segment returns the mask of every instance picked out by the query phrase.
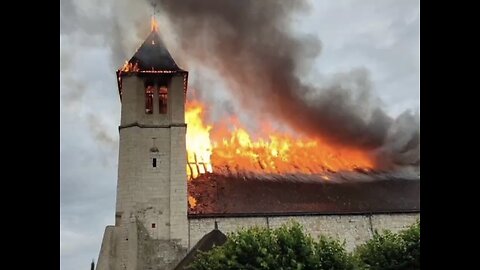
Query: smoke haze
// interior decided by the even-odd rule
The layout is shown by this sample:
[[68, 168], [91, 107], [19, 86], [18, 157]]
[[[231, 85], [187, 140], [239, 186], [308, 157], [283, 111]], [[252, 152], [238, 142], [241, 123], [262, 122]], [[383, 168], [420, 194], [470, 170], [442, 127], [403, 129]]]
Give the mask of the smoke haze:
[[415, 165], [419, 163], [419, 122], [418, 117], [407, 111], [396, 119], [389, 117], [381, 107], [378, 98], [374, 95], [368, 71], [362, 68], [351, 70], [328, 79], [324, 85], [313, 85], [302, 82], [302, 78], [309, 69], [312, 58], [318, 57], [321, 51], [321, 43], [318, 37], [294, 35], [290, 28], [293, 16], [306, 12], [310, 8], [307, 1], [205, 0], [201, 1], [193, 0], [176, 1], [172, 0], [148, 1], [170, 20], [183, 51], [196, 60], [215, 70], [225, 79], [232, 94], [250, 114], [266, 116], [286, 124], [295, 130], [311, 136], [318, 136], [337, 144], [346, 145], [370, 151], [385, 169], [397, 165]]

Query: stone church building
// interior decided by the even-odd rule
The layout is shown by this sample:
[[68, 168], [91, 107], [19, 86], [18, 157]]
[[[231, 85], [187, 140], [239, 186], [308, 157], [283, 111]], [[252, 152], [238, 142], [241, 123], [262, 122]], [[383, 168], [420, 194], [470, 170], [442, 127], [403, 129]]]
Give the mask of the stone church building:
[[124, 68], [117, 71], [118, 88], [121, 102], [121, 122], [119, 128], [119, 153], [115, 224], [106, 227], [96, 270], [141, 270], [174, 269], [202, 237], [214, 230], [216, 224], [221, 232], [226, 233], [245, 227], [257, 225], [275, 228], [293, 218], [304, 225], [306, 230], [314, 236], [324, 234], [344, 239], [349, 250], [370, 238], [375, 230], [390, 229], [395, 231], [413, 223], [419, 216], [419, 181], [405, 180], [395, 180], [360, 183], [329, 184], [311, 182], [277, 181], [272, 182], [219, 177], [210, 179], [201, 191], [210, 195], [211, 201], [202, 211], [190, 211], [188, 205], [187, 177], [185, 108], [188, 77], [188, 72], [178, 67], [156, 31], [154, 29]]

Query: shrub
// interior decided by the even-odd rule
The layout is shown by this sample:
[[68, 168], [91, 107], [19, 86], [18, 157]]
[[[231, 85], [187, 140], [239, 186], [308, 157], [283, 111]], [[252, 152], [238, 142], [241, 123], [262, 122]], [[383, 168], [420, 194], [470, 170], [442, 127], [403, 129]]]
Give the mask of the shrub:
[[418, 220], [415, 224], [397, 234], [387, 230], [382, 233], [375, 232], [373, 238], [357, 248], [351, 255], [345, 251], [345, 243], [322, 235], [316, 242], [310, 235], [304, 233], [302, 226], [295, 222], [290, 223], [273, 230], [259, 227], [250, 228], [230, 234], [226, 243], [207, 252], [200, 252], [189, 268], [195, 270], [246, 269], [275, 269], [284, 270], [288, 269], [303, 270], [317, 269], [334, 270], [338, 269], [347, 270], [367, 269], [372, 270], [403, 270], [420, 269], [420, 224]]
[[387, 230], [382, 233], [375, 232], [373, 238], [357, 248], [355, 252], [355, 255], [358, 261], [359, 268], [375, 270], [395, 270], [420, 269], [420, 223], [418, 221], [407, 229], [402, 231], [397, 234]]
[[315, 269], [326, 269], [333, 270], [340, 269], [345, 270], [354, 269], [353, 259], [345, 250], [344, 244], [330, 238], [321, 237], [317, 242], [307, 234], [303, 233], [303, 227], [297, 223], [293, 222], [277, 229], [271, 230], [264, 228], [252, 228], [240, 231], [236, 233], [230, 234], [226, 243], [220, 247], [216, 247], [210, 251], [200, 253], [191, 265], [189, 269], [199, 270], [216, 269], [296, 269], [300, 270]]

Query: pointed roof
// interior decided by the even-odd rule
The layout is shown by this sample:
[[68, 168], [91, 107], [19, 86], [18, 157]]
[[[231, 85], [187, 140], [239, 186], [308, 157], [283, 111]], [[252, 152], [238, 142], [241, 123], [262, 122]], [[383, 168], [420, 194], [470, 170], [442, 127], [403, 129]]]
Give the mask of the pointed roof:
[[[127, 75], [149, 74], [153, 75], [165, 73], [181, 73], [188, 77], [188, 72], [178, 67], [160, 37], [156, 30], [157, 28], [152, 26], [152, 31], [134, 55], [124, 66], [116, 71], [119, 94], [121, 100], [122, 92], [122, 77]], [[186, 94], [186, 83], [184, 89]]]
[[217, 226], [215, 221], [215, 229], [201, 238], [197, 243], [188, 253], [178, 264], [174, 269], [179, 270], [188, 269], [189, 265], [194, 261], [199, 252], [204, 252], [208, 251], [212, 249], [216, 246], [222, 246], [227, 240], [227, 236], [220, 231]]
[[137, 64], [139, 71], [184, 71], [180, 68], [179, 68], [166, 48], [157, 31], [153, 30], [152, 31], [144, 42], [140, 47], [132, 58], [128, 62], [134, 66]]

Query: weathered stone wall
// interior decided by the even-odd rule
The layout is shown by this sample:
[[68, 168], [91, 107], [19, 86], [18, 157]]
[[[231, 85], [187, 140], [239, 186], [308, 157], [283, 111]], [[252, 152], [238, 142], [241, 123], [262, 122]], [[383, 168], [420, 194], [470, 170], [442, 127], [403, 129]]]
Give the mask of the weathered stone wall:
[[187, 248], [179, 243], [179, 241], [171, 240], [155, 239], [151, 237], [147, 230], [141, 222], [137, 222], [138, 232], [137, 267], [134, 269], [157, 270], [162, 270], [173, 269], [178, 263], [187, 253]]
[[114, 269], [114, 265], [117, 258], [115, 245], [116, 247], [115, 232], [115, 226], [107, 226], [105, 230], [101, 248], [97, 264], [97, 269]]
[[171, 269], [186, 253], [188, 244], [186, 149], [186, 126], [184, 118], [185, 102], [184, 75], [172, 75], [168, 88], [168, 103], [167, 114], [159, 114], [158, 91], [154, 91], [153, 114], [145, 114], [145, 87], [143, 78], [133, 76], [124, 78], [123, 83], [119, 151], [118, 176], [115, 221], [115, 226], [109, 226], [106, 230], [99, 258], [98, 270], [131, 270], [148, 269], [152, 270]]
[[386, 214], [364, 215], [333, 215], [301, 216], [263, 217], [247, 217], [225, 218], [193, 218], [189, 219], [189, 248], [193, 247], [202, 237], [214, 228], [214, 222], [217, 221], [219, 230], [225, 233], [233, 232], [242, 228], [257, 226], [262, 226], [272, 228], [276, 228], [291, 220], [295, 220], [304, 226], [307, 232], [311, 234], [313, 237], [317, 237], [321, 234], [334, 237], [338, 239], [345, 240], [347, 250], [351, 251], [358, 245], [371, 238], [375, 230], [381, 231], [387, 229], [396, 232], [412, 224], [420, 217], [418, 213], [408, 213], [404, 214]]
[[[168, 86], [168, 105], [167, 114], [159, 114], [157, 92], [154, 92], [153, 114], [145, 114], [145, 100], [144, 79], [137, 77], [127, 77], [123, 80], [121, 125], [119, 130], [120, 134], [119, 160], [116, 214], [116, 226], [129, 222], [132, 217], [139, 219], [152, 238], [168, 240], [173, 239], [177, 240], [186, 247], [188, 243], [187, 200], [186, 171], [186, 153], [185, 140], [186, 126], [184, 120], [184, 75], [174, 75]], [[154, 158], [156, 166], [152, 166]]]

